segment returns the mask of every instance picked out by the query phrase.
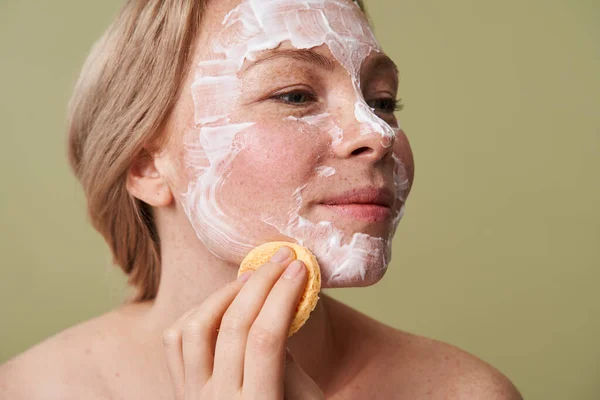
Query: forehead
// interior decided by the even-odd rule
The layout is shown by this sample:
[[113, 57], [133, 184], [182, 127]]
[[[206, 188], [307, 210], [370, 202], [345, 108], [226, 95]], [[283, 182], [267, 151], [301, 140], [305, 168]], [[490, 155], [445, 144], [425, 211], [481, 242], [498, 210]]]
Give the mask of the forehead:
[[209, 0], [203, 18], [207, 21], [216, 21], [220, 24], [228, 13], [241, 6], [245, 7], [249, 7], [256, 11], [256, 14], [275, 14], [284, 11], [294, 9], [323, 8], [332, 11], [340, 8], [344, 8], [348, 10], [357, 10], [364, 15], [357, 3], [353, 0]]
[[346, 48], [353, 44], [361, 43], [379, 51], [379, 47], [365, 15], [357, 4], [349, 0], [214, 0], [209, 3], [204, 18], [200, 41], [203, 48], [217, 51], [227, 49], [230, 57], [240, 56], [242, 52], [251, 59], [253, 51], [272, 49], [282, 42], [288, 41], [296, 48], [309, 48], [327, 44], [331, 47]]

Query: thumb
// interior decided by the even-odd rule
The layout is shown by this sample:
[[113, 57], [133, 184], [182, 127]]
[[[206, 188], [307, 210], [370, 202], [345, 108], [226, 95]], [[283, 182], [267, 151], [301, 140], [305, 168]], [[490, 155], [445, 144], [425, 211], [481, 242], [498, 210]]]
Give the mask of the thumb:
[[324, 400], [325, 398], [323, 393], [319, 387], [296, 362], [287, 348], [286, 351], [285, 369], [284, 382], [284, 400]]

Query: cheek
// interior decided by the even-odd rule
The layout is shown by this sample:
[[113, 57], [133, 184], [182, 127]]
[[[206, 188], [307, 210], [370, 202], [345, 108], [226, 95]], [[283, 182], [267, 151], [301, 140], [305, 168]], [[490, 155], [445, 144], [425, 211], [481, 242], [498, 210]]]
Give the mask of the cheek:
[[311, 129], [298, 122], [284, 120], [279, 123], [258, 123], [243, 133], [245, 146], [232, 162], [222, 195], [241, 212], [255, 212], [272, 208], [283, 208], [295, 200], [293, 194], [300, 187], [308, 182], [315, 174], [315, 169], [328, 149], [328, 144], [325, 134], [315, 129]]

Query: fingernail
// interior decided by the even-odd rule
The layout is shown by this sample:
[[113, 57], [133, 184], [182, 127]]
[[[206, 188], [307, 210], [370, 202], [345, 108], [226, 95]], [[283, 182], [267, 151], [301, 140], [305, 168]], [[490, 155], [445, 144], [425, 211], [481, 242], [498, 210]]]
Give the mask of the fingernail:
[[291, 279], [297, 276], [304, 266], [302, 262], [298, 260], [295, 260], [288, 266], [284, 273], [283, 278], [284, 279]]
[[247, 271], [245, 272], [236, 279], [243, 282], [244, 282], [248, 280], [252, 272], [253, 271]]
[[291, 255], [291, 250], [288, 246], [283, 246], [272, 256], [271, 261], [276, 262], [282, 262], [288, 259]]

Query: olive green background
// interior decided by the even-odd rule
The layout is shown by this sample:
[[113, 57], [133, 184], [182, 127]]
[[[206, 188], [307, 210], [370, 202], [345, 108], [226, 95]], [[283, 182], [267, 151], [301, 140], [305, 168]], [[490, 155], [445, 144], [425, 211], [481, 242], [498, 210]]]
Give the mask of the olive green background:
[[[370, 288], [333, 290], [328, 292], [376, 318], [399, 328], [443, 340], [476, 354], [508, 375], [528, 399], [600, 399], [600, 248], [600, 3], [593, 0], [453, 0], [372, 0], [367, 2], [383, 47], [397, 62], [401, 70], [402, 124], [411, 141], [416, 160], [416, 181], [406, 212], [395, 239], [393, 261], [384, 280]], [[50, 2], [5, 0], [0, 3], [0, 120], [2, 124], [0, 168], [1, 191], [0, 362], [5, 360], [54, 333], [109, 309], [123, 298], [124, 278], [111, 264], [106, 245], [86, 221], [84, 198], [67, 165], [65, 154], [65, 108], [76, 77], [88, 51], [119, 9], [120, 1], [55, 0]]]

